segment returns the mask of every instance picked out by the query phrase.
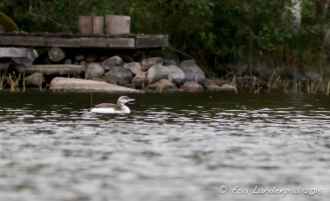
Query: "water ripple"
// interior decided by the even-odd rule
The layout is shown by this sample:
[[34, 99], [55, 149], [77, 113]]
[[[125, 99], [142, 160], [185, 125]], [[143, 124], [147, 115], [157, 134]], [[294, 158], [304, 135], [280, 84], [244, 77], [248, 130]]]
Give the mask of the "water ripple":
[[[292, 200], [296, 201], [319, 200], [328, 200], [330, 180], [330, 112], [328, 104], [302, 99], [263, 97], [263, 104], [256, 98], [227, 98], [215, 96], [188, 97], [182, 96], [164, 97], [157, 99], [152, 95], [145, 95], [137, 98], [140, 102], [133, 108], [133, 113], [127, 116], [119, 115], [113, 116], [91, 114], [86, 104], [72, 105], [80, 100], [73, 95], [70, 100], [52, 95], [52, 101], [46, 107], [36, 100], [25, 97], [27, 104], [15, 105], [10, 97], [4, 97], [0, 110], [0, 195], [3, 200], [48, 200], [52, 201], [69, 200], [153, 200], [157, 201], [166, 200], [264, 200]], [[235, 188], [252, 189], [256, 186], [298, 189], [318, 188], [321, 193], [313, 196], [302, 194], [290, 194], [282, 195], [266, 194], [257, 196], [253, 194], [233, 192]], [[228, 192], [222, 192], [224, 186]]]

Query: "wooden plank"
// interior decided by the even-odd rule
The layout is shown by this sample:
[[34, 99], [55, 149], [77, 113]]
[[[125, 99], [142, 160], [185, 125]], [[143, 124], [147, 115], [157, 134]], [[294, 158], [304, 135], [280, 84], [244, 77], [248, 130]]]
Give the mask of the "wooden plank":
[[16, 36], [0, 36], [0, 46], [5, 46], [24, 47], [45, 47], [46, 45], [44, 37], [34, 36], [34, 37]]
[[42, 35], [43, 34], [31, 34], [21, 33], [17, 34], [9, 33], [0, 34], [0, 46], [5, 47], [45, 47], [80, 48], [114, 48], [123, 49], [146, 48], [159, 48], [168, 46], [168, 39], [167, 35], [123, 35], [115, 37], [112, 35], [97, 35], [91, 36], [79, 34], [77, 35], [68, 35], [50, 34], [46, 33]]
[[138, 48], [155, 48], [168, 47], [168, 36], [166, 35], [137, 35], [136, 38], [136, 42], [135, 47]]
[[95, 38], [90, 37], [70, 38], [52, 37], [44, 38], [46, 37], [30, 36], [1, 36], [0, 45], [1, 46], [27, 47], [49, 47], [84, 48], [128, 48], [130, 49], [135, 48], [135, 38]]

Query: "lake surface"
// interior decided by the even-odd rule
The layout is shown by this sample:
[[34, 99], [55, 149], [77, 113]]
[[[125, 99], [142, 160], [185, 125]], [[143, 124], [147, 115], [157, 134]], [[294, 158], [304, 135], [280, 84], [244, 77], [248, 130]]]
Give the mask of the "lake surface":
[[215, 200], [238, 201], [264, 201], [281, 200], [290, 201], [329, 200], [330, 194], [330, 98], [280, 95], [266, 96], [215, 94], [202, 94], [142, 95], [134, 96], [136, 103], [130, 106], [133, 112], [129, 115], [97, 115], [89, 113], [90, 102], [96, 103], [115, 100], [117, 96], [102, 95], [30, 93], [22, 94], [0, 93], [0, 199], [8, 201], [91, 201], [192, 201]]

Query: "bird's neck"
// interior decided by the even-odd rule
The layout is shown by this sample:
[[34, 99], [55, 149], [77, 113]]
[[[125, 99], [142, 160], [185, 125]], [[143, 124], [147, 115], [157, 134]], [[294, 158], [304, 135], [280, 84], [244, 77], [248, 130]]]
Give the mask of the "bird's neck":
[[124, 104], [120, 104], [120, 108], [123, 113], [130, 113], [131, 112], [129, 107]]

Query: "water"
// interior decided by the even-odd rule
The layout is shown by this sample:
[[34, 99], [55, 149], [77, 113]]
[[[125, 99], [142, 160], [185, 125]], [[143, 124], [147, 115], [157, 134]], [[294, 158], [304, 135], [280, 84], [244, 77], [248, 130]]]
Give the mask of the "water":
[[330, 193], [330, 106], [328, 97], [313, 97], [276, 95], [272, 96], [236, 96], [220, 94], [195, 95], [191, 94], [155, 95], [136, 95], [137, 102], [131, 106], [133, 113], [127, 116], [119, 115], [96, 115], [89, 113], [90, 100], [96, 103], [117, 98], [109, 95], [94, 95], [91, 100], [89, 95], [33, 93], [23, 94], [14, 94], [0, 93], [0, 199], [8, 201], [64, 201], [83, 201], [87, 200], [100, 201], [116, 200], [121, 201], [191, 201], [212, 200], [241, 201], [259, 201], [284, 200], [289, 201], [328, 200]]

